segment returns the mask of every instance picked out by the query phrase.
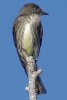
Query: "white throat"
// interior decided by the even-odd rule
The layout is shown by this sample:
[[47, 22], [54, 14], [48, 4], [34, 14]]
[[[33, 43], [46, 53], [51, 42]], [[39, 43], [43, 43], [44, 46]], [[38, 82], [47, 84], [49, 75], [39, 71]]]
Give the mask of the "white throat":
[[33, 23], [39, 23], [40, 21], [40, 16], [36, 14], [32, 14], [31, 16], [30, 14], [30, 19], [32, 22]]

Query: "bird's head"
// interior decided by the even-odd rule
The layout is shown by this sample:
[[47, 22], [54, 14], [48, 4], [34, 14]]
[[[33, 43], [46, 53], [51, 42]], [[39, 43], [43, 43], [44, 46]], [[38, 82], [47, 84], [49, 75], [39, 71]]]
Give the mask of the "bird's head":
[[42, 15], [48, 15], [48, 13], [44, 12], [39, 6], [33, 3], [31, 3], [24, 5], [25, 6], [21, 9], [20, 14], [23, 15], [29, 15], [33, 14]]

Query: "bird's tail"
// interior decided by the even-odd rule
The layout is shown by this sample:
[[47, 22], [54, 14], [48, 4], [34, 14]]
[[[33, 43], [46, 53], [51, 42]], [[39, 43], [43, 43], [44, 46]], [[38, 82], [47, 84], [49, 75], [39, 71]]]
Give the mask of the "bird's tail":
[[46, 90], [42, 82], [40, 77], [38, 76], [36, 80], [36, 90], [38, 95], [41, 94], [45, 94], [46, 92]]

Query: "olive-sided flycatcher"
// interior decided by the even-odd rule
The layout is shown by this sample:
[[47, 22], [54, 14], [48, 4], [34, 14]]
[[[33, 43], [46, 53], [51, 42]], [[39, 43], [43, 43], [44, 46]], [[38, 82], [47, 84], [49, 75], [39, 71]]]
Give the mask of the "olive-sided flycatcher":
[[[25, 71], [27, 75], [26, 61], [23, 55], [23, 51], [26, 51], [24, 52], [28, 55], [26, 56], [30, 56], [34, 57], [34, 58], [37, 62], [37, 59], [39, 55], [40, 47], [42, 42], [43, 30], [42, 25], [40, 20], [40, 16], [43, 15], [47, 15], [49, 14], [43, 11], [42, 10], [39, 6], [33, 3], [28, 4], [24, 5], [24, 6], [21, 10], [17, 18], [15, 19], [13, 27], [13, 35], [15, 46], [17, 50], [20, 60], [25, 70]], [[41, 94], [46, 93], [46, 90], [39, 76], [38, 75], [36, 82], [36, 86], [37, 94]]]

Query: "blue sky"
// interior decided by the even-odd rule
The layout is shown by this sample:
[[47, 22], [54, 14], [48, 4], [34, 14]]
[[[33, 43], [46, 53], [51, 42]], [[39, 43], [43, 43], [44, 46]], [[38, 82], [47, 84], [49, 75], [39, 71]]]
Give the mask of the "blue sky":
[[41, 17], [41, 20], [43, 25], [44, 31], [43, 40], [39, 57], [38, 61], [38, 65], [40, 69], [41, 67], [44, 71], [41, 75], [42, 80], [47, 90], [47, 94], [45, 95], [38, 96], [38, 100], [67, 100], [67, 0], [29, 0], [10, 0], [12, 1], [6, 0], [1, 0], [0, 3], [0, 100], [28, 100], [28, 94], [25, 90], [25, 86], [27, 86], [28, 82], [28, 80], [22, 67], [17, 54], [16, 50], [14, 46], [12, 34], [12, 28], [13, 22], [15, 18], [18, 14], [21, 7], [25, 4], [31, 2], [38, 4], [41, 8], [50, 14], [49, 16], [45, 16]]

